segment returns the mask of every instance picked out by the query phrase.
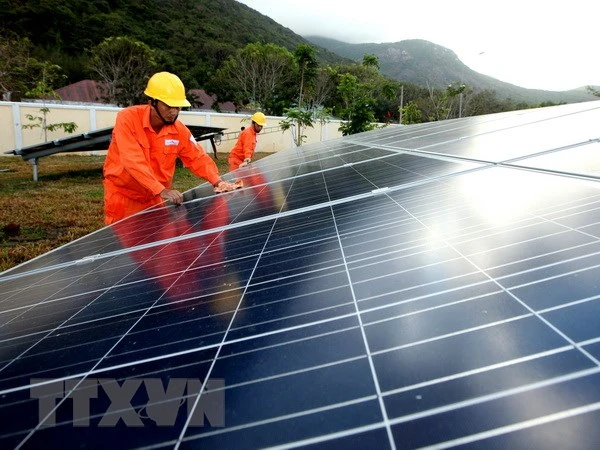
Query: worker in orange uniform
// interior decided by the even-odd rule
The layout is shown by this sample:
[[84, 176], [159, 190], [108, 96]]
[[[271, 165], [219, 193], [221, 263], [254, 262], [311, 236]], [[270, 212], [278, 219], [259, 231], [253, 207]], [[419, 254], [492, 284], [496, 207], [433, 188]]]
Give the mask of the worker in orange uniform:
[[241, 186], [221, 180], [215, 163], [194, 138], [190, 131], [178, 118], [181, 108], [191, 106], [186, 98], [184, 85], [177, 75], [166, 72], [158, 72], [151, 77], [144, 92], [150, 99], [147, 105], [131, 106], [120, 111], [117, 116], [104, 166], [104, 194], [105, 224], [110, 224], [150, 207], [168, 201], [175, 205], [180, 205], [183, 201], [183, 194], [172, 187], [172, 183], [177, 157], [197, 176], [203, 178], [212, 183], [216, 192], [224, 192], [235, 189]]
[[266, 116], [261, 112], [256, 112], [251, 116], [252, 125], [246, 128], [241, 132], [235, 145], [230, 152], [228, 160], [229, 164], [229, 171], [232, 171], [240, 167], [242, 167], [250, 163], [256, 147], [257, 141], [257, 135], [262, 129], [266, 123]]

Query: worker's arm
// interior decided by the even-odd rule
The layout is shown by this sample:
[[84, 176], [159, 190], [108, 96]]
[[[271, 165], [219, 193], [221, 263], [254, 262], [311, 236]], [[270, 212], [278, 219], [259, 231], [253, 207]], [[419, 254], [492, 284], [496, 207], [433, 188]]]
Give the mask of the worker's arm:
[[231, 183], [221, 180], [216, 163], [212, 159], [205, 151], [203, 147], [196, 141], [191, 134], [188, 140], [189, 144], [185, 145], [180, 154], [183, 163], [197, 176], [205, 179], [211, 183], [216, 193], [227, 192], [241, 187], [241, 183]]
[[179, 156], [185, 166], [197, 176], [206, 180], [214, 185], [220, 181], [220, 177], [217, 165], [211, 157], [206, 153], [204, 149], [194, 138], [190, 133], [186, 140], [180, 152]]

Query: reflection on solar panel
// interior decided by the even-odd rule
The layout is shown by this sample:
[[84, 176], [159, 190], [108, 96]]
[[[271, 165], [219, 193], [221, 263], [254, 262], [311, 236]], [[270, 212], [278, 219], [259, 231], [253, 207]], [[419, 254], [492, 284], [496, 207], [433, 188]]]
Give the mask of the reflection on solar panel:
[[233, 174], [243, 178], [245, 189], [216, 197], [205, 183], [187, 194], [184, 207], [151, 210], [117, 223], [0, 275], [1, 318], [0, 447], [48, 448], [53, 447], [235, 448], [317, 446], [336, 448], [494, 447], [499, 448], [598, 448], [600, 441], [600, 269], [599, 101], [384, 129], [279, 152]]

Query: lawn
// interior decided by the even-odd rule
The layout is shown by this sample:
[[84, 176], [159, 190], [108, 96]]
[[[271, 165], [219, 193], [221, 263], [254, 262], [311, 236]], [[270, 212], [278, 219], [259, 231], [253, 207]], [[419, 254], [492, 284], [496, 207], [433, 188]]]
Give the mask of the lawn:
[[[0, 157], [0, 272], [15, 266], [103, 227], [103, 195], [102, 176], [103, 156], [56, 155], [39, 159], [39, 181], [33, 182], [31, 165], [19, 157]], [[205, 182], [178, 165], [174, 180], [174, 188], [183, 192]], [[220, 155], [217, 164], [222, 175], [228, 171], [226, 155]], [[255, 160], [267, 155], [256, 153]]]

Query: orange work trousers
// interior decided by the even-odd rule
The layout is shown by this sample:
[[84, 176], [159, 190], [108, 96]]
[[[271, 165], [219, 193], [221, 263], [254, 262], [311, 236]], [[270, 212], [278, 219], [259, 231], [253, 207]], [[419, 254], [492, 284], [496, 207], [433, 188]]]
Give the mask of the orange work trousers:
[[243, 163], [244, 160], [239, 158], [235, 156], [229, 156], [228, 160], [229, 166], [229, 170], [230, 172], [239, 168], [240, 164]]
[[105, 215], [105, 224], [109, 225], [152, 206], [162, 204], [163, 200], [159, 195], [147, 201], [139, 201], [131, 199], [125, 196], [113, 187], [108, 187], [105, 183], [104, 209]]

